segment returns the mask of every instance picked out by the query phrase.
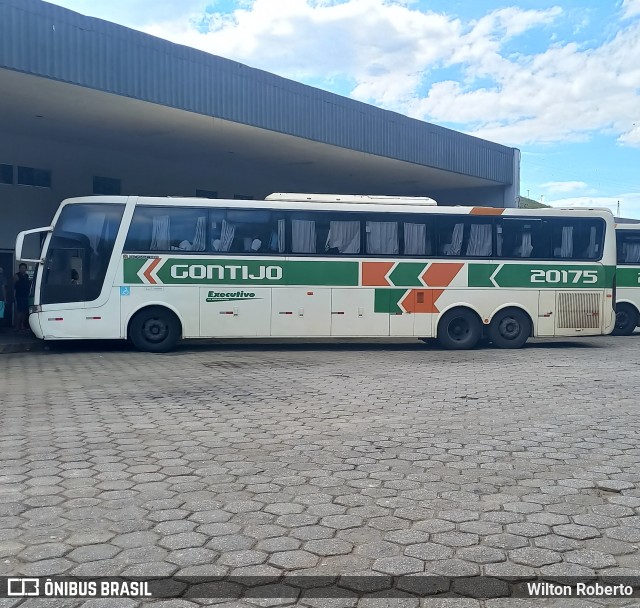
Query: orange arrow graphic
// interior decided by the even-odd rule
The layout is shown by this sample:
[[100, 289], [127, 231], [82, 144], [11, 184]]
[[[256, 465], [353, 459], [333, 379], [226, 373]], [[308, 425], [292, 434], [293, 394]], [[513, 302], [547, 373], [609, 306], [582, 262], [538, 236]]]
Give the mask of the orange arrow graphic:
[[409, 291], [399, 303], [401, 307], [407, 312], [414, 313], [435, 313], [439, 312], [438, 308], [435, 306], [435, 302], [442, 294], [444, 290], [419, 290], [414, 289]]
[[393, 262], [362, 262], [362, 286], [388, 286], [392, 284], [384, 277], [390, 271], [394, 264]]
[[161, 262], [161, 258], [155, 258], [151, 263], [144, 272], [143, 275], [151, 284], [157, 284], [157, 282], [151, 274], [157, 265]]
[[421, 277], [425, 284], [431, 287], [448, 287], [452, 281], [464, 265], [463, 263], [431, 263]]

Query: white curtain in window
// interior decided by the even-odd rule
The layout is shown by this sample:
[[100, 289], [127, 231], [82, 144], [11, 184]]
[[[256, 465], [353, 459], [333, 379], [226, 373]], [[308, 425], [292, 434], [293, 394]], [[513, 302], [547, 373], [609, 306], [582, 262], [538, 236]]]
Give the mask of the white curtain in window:
[[532, 244], [531, 232], [524, 232], [522, 235], [522, 239], [520, 247], [516, 248], [515, 255], [522, 257], [530, 257], [533, 249]]
[[367, 238], [367, 253], [371, 254], [388, 255], [397, 255], [399, 251], [398, 228], [397, 222], [370, 222], [366, 222]]
[[152, 223], [152, 237], [150, 246], [150, 250], [155, 251], [166, 251], [170, 249], [170, 218], [167, 214], [162, 216], [154, 216]]
[[573, 226], [563, 226], [562, 231], [562, 238], [561, 247], [556, 249], [556, 255], [562, 258], [568, 258], [573, 256]]
[[326, 243], [326, 250], [337, 248], [340, 254], [354, 254], [360, 252], [360, 221], [331, 221], [329, 232]]
[[472, 257], [491, 256], [492, 246], [491, 224], [471, 224], [470, 231], [469, 241], [467, 246], [466, 255]]
[[590, 227], [590, 236], [589, 243], [587, 248], [585, 257], [589, 259], [593, 259], [597, 257], [598, 249], [596, 239], [596, 235], [597, 231], [595, 226]]
[[629, 243], [625, 243], [623, 247], [623, 252], [624, 256], [623, 258], [625, 263], [640, 263], [640, 242], [631, 242]]
[[405, 223], [404, 224], [404, 255], [410, 255], [421, 256], [426, 255], [427, 251], [426, 246], [426, 238], [427, 232], [425, 224]]
[[85, 221], [84, 232], [88, 237], [92, 251], [97, 254], [98, 248], [101, 242], [105, 226], [106, 218], [106, 213], [90, 212], [87, 216]]
[[235, 226], [223, 219], [221, 230], [219, 251], [228, 252], [230, 249], [234, 239], [235, 231]]
[[444, 255], [460, 255], [461, 253], [462, 244], [464, 231], [464, 224], [460, 223], [455, 224], [452, 234], [451, 241], [449, 244], [444, 246], [443, 251]]
[[205, 237], [206, 229], [206, 216], [201, 216], [197, 218], [196, 229], [192, 244], [191, 245], [191, 250], [196, 251], [204, 251], [206, 243]]
[[316, 234], [315, 221], [294, 219], [291, 221], [292, 229], [292, 241], [291, 245], [293, 253], [316, 253]]

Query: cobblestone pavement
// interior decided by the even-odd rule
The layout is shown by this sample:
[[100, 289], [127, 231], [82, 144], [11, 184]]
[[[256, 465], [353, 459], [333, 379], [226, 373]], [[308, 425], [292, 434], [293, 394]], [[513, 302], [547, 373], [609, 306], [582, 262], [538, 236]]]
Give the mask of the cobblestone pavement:
[[[519, 352], [485, 348], [469, 352], [447, 352], [420, 344], [278, 345], [188, 345], [168, 355], [141, 354], [124, 348], [73, 348], [3, 356], [0, 370], [2, 433], [0, 441], [0, 574], [45, 575], [213, 575], [348, 574], [534, 575], [640, 574], [640, 461], [638, 401], [640, 335], [628, 337], [534, 342]], [[378, 599], [314, 598], [312, 592], [286, 601], [305, 606], [521, 606], [639, 605], [637, 600], [498, 600], [385, 598], [384, 589]], [[136, 600], [27, 600], [22, 606], [135, 607]], [[222, 600], [158, 601], [153, 606], [184, 608]], [[257, 598], [229, 603], [235, 606], [272, 605], [278, 601]], [[18, 605], [11, 600], [0, 600], [0, 608]]]

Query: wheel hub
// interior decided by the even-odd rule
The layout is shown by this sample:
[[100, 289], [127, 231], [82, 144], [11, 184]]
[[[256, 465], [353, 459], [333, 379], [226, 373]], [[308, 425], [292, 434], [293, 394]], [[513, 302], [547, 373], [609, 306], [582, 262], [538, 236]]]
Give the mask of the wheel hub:
[[499, 327], [500, 335], [507, 339], [512, 339], [516, 337], [520, 334], [520, 325], [517, 320], [511, 317], [507, 317], [500, 322]]
[[144, 335], [149, 341], [158, 342], [164, 339], [166, 335], [167, 331], [167, 326], [158, 319], [149, 319], [145, 324], [143, 328]]
[[462, 319], [456, 319], [449, 325], [449, 334], [452, 339], [459, 341], [463, 339], [468, 335], [469, 331], [469, 327], [467, 322]]

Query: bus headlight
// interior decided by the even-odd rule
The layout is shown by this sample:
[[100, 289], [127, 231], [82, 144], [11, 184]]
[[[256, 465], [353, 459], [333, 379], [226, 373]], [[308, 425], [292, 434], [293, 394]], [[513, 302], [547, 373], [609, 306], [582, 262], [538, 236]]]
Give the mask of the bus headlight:
[[42, 309], [41, 305], [34, 305], [29, 307], [29, 314], [33, 314], [38, 313], [42, 311]]

